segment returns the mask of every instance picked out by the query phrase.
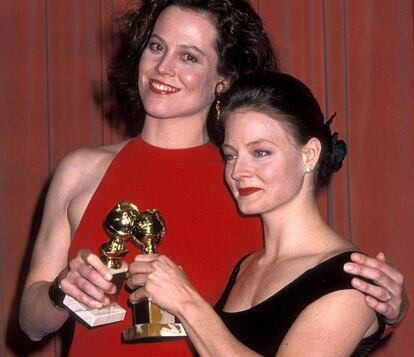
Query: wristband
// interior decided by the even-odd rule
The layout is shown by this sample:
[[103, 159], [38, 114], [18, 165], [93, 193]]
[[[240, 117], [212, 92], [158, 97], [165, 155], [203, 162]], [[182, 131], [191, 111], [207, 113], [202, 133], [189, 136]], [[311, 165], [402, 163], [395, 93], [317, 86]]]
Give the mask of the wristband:
[[63, 300], [65, 296], [65, 294], [62, 289], [60, 284], [62, 279], [65, 277], [68, 271], [67, 267], [61, 271], [55, 279], [50, 285], [48, 291], [49, 298], [52, 304], [58, 309], [64, 309], [67, 307], [63, 304]]

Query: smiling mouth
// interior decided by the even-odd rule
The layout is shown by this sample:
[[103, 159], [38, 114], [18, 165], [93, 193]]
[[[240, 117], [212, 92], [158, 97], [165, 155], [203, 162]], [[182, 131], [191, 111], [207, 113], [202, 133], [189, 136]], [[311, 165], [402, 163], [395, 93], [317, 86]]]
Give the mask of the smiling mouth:
[[247, 196], [252, 194], [256, 192], [261, 190], [260, 188], [252, 187], [249, 187], [245, 188], [239, 188], [238, 191], [240, 196]]
[[158, 94], [170, 94], [178, 92], [181, 89], [174, 87], [170, 86], [155, 80], [149, 80], [149, 86], [152, 91]]

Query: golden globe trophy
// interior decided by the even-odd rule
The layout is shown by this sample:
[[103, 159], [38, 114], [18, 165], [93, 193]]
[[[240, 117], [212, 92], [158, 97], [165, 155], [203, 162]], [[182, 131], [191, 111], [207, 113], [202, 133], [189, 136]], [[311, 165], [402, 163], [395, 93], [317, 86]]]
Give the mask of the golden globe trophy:
[[[175, 316], [164, 310], [147, 299], [132, 305], [133, 320], [134, 326], [128, 328], [123, 331], [123, 338], [125, 342], [165, 341], [164, 340], [179, 338], [187, 335], [181, 323], [177, 322]], [[132, 228], [132, 240], [137, 246], [141, 247], [143, 254], [152, 254], [156, 253], [156, 247], [165, 236], [166, 230], [164, 219], [156, 209], [152, 209], [141, 212], [137, 217]]]
[[125, 201], [121, 201], [109, 212], [104, 221], [104, 227], [110, 238], [109, 242], [105, 243], [100, 247], [101, 259], [108, 268], [113, 276], [112, 281], [116, 287], [116, 293], [110, 296], [111, 302], [109, 306], [98, 309], [91, 309], [82, 304], [68, 295], [65, 296], [63, 303], [83, 321], [92, 327], [120, 321], [124, 319], [126, 311], [115, 302], [118, 296], [126, 275], [127, 267], [122, 265], [122, 258], [129, 252], [125, 247], [125, 242], [132, 237], [132, 230], [136, 219], [139, 213], [138, 208], [133, 204]]

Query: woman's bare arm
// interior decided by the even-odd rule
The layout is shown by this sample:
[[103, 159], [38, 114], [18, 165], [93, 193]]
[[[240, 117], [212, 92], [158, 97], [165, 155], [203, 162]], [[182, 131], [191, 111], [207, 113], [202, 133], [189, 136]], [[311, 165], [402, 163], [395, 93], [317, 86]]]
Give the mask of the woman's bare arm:
[[139, 288], [130, 298], [133, 303], [145, 297], [151, 296], [152, 301], [179, 318], [198, 353], [202, 356], [235, 356], [258, 356], [258, 354], [243, 345], [233, 336], [213, 309], [191, 285], [181, 269], [167, 257], [158, 255], [139, 255], [129, 268], [130, 276], [127, 282], [130, 288]]
[[[107, 302], [106, 298], [102, 291], [107, 292], [113, 289], [108, 271], [97, 256], [85, 250], [80, 251], [72, 261], [68, 263], [68, 254], [71, 242], [71, 238], [90, 198], [113, 156], [99, 150], [81, 149], [65, 157], [59, 165], [52, 180], [46, 200], [45, 207], [40, 230], [36, 240], [29, 272], [26, 282], [21, 303], [19, 320], [22, 330], [33, 340], [39, 340], [60, 328], [70, 315], [66, 310], [55, 307], [49, 298], [48, 291], [51, 284], [61, 271], [69, 265], [70, 269], [69, 273], [63, 277], [61, 284], [63, 291], [91, 307], [96, 307]], [[76, 206], [71, 218], [68, 212], [69, 205]]]
[[67, 216], [67, 207], [71, 197], [70, 193], [72, 185], [68, 161], [63, 160], [57, 169], [50, 186], [46, 200], [45, 207], [40, 230], [36, 240], [29, 273], [27, 278], [21, 303], [19, 320], [22, 330], [33, 340], [40, 340], [46, 335], [59, 329], [70, 315], [66, 310], [56, 308], [49, 299], [48, 292], [50, 284], [60, 272], [66, 267], [71, 234], [70, 227]]
[[376, 331], [378, 327], [376, 316], [373, 310], [368, 307], [365, 303], [363, 294], [355, 290], [349, 289], [334, 292], [324, 296], [307, 307], [297, 318], [282, 341], [276, 356], [280, 357], [289, 356], [298, 356], [317, 357], [330, 356], [345, 357], [350, 356], [362, 338], [370, 335]]

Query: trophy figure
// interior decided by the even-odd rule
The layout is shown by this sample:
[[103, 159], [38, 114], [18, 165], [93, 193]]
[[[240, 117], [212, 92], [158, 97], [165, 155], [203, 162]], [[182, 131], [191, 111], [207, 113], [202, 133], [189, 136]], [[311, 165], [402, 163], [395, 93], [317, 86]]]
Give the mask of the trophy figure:
[[[177, 322], [175, 316], [164, 310], [147, 299], [132, 305], [133, 320], [134, 326], [123, 330], [123, 337], [125, 342], [162, 341], [181, 337], [187, 335], [181, 323]], [[143, 254], [152, 254], [156, 253], [156, 247], [164, 237], [166, 232], [165, 223], [158, 210], [152, 209], [140, 213], [136, 219], [132, 229], [132, 240], [137, 246], [141, 247]]]
[[71, 310], [82, 320], [92, 327], [120, 321], [124, 319], [126, 311], [115, 302], [118, 296], [127, 271], [127, 267], [122, 265], [122, 258], [129, 252], [125, 247], [125, 242], [132, 237], [132, 229], [139, 212], [138, 208], [133, 204], [125, 201], [121, 201], [109, 212], [104, 221], [104, 227], [110, 238], [110, 241], [105, 243], [100, 247], [101, 259], [108, 268], [113, 276], [112, 282], [116, 287], [116, 293], [110, 296], [111, 304], [107, 307], [96, 309], [90, 309], [69, 296], [65, 296], [63, 303]]

